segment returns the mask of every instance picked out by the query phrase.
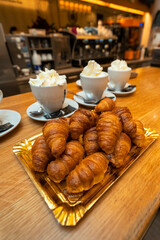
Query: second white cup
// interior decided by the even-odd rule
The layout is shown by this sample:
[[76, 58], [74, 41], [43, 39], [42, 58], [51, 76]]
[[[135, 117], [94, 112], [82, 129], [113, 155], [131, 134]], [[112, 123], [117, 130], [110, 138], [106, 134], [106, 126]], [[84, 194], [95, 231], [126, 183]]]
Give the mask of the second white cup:
[[109, 88], [113, 89], [117, 91], [122, 91], [122, 89], [123, 89], [130, 78], [131, 72], [131, 68], [127, 67], [129, 68], [126, 70], [113, 70], [110, 66], [108, 69], [108, 74], [109, 82], [108, 84]]
[[91, 99], [100, 100], [103, 94], [103, 93], [107, 86], [108, 82], [108, 73], [102, 71], [101, 76], [91, 77], [93, 76], [88, 76], [81, 74], [80, 75], [80, 79], [82, 87], [83, 90], [85, 94], [87, 99]]

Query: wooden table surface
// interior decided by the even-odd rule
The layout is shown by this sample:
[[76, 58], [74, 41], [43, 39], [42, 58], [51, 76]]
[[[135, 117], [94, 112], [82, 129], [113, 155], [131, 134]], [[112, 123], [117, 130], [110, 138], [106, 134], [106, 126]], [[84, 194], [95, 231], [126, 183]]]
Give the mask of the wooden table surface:
[[[0, 239], [11, 240], [15, 239], [46, 240], [50, 239], [59, 240], [69, 240], [73, 239], [80, 240], [95, 240], [108, 239], [115, 240], [126, 239], [130, 240], [135, 239], [140, 239], [146, 230], [158, 209], [160, 202], [160, 136], [132, 166], [100, 199], [75, 227], [64, 227], [59, 224], [34, 186], [30, 179], [12, 151], [13, 145], [25, 138], [28, 138], [40, 132], [44, 123], [30, 119], [25, 111], [29, 105], [36, 101], [30, 92], [2, 99], [0, 109], [7, 109], [14, 110], [20, 113], [22, 118], [20, 124], [12, 131], [6, 135], [0, 138], [0, 161], [1, 165], [0, 169], [1, 175], [0, 182], [1, 193], [0, 208], [0, 216], [1, 220], [0, 229]], [[145, 127], [155, 130], [160, 134], [160, 68], [148, 67], [135, 69], [139, 76], [135, 79], [130, 80], [130, 83], [136, 84], [137, 88], [136, 92], [125, 97], [117, 97], [116, 104], [120, 106], [128, 106], [131, 111], [134, 118], [142, 121]], [[77, 92], [82, 90], [74, 83], [68, 84], [68, 89]], [[73, 97], [69, 94], [68, 97]]]

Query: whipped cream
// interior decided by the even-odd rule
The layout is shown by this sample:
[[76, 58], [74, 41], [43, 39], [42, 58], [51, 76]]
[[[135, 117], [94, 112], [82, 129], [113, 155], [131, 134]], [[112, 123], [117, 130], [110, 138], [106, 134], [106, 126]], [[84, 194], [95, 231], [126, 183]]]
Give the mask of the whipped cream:
[[87, 76], [91, 76], [95, 77], [98, 76], [103, 75], [102, 71], [103, 69], [100, 65], [93, 60], [91, 60], [87, 63], [89, 64], [85, 67], [84, 68], [82, 72], [81, 73], [82, 75]]
[[111, 63], [111, 67], [109, 67], [113, 70], [116, 70], [118, 71], [121, 70], [119, 71], [123, 70], [121, 71], [125, 70], [129, 70], [129, 66], [128, 68], [126, 61], [117, 59], [118, 60], [116, 60]]
[[62, 85], [66, 83], [66, 77], [65, 75], [61, 75], [61, 76], [54, 70], [53, 69], [49, 70], [46, 68], [45, 67], [45, 71], [40, 71], [40, 74], [36, 76], [36, 79], [30, 78], [29, 83], [30, 83], [37, 86], [49, 86], [58, 85]]

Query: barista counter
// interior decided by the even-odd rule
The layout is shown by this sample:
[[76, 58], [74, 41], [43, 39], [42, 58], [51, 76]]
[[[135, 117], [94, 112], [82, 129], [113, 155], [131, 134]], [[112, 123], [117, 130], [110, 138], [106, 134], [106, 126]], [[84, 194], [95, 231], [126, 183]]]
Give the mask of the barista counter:
[[[36, 121], [28, 117], [26, 110], [35, 100], [31, 92], [5, 98], [1, 103], [1, 109], [6, 109], [15, 110], [21, 114], [21, 122], [13, 131], [0, 138], [1, 152], [1, 202], [0, 206], [1, 216], [1, 239], [24, 240], [34, 239], [35, 240], [76, 240], [87, 239], [98, 240], [106, 239], [121, 240], [135, 240], [142, 239], [157, 211], [160, 205], [160, 190], [159, 186], [160, 180], [160, 166], [159, 162], [160, 150], [160, 137], [148, 148], [126, 172], [98, 201], [93, 207], [75, 227], [63, 227], [59, 225], [37, 190], [33, 185], [25, 171], [12, 152], [12, 147], [23, 139], [27, 139], [40, 133], [45, 122]], [[142, 121], [145, 127], [154, 130], [160, 135], [160, 115], [159, 100], [160, 78], [160, 68], [152, 67], [145, 67], [136, 69], [138, 76], [136, 80], [130, 80], [131, 85], [136, 83], [137, 89], [135, 93], [125, 97], [117, 97], [117, 105], [122, 106], [128, 106], [135, 119]], [[67, 86], [70, 91], [78, 92], [80, 89], [75, 83], [71, 83]], [[154, 236], [147, 239], [160, 239], [154, 235]], [[73, 98], [73, 96], [68, 94], [66, 98]]]

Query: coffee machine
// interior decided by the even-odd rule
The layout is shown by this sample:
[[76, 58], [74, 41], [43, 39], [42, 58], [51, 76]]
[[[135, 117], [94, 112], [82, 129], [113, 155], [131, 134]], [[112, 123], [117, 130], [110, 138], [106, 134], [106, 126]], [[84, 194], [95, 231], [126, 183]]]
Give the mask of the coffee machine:
[[117, 54], [117, 38], [116, 36], [110, 37], [104, 37], [96, 35], [76, 35], [69, 32], [62, 31], [61, 33], [70, 37], [70, 44], [72, 56], [72, 66], [78, 67], [82, 67], [86, 66], [89, 60], [95, 60], [97, 63], [102, 64], [109, 63], [115, 59]]
[[13, 34], [9, 35], [5, 35], [6, 37], [6, 42], [8, 50], [15, 73], [16, 77], [18, 77], [22, 74], [21, 70], [24, 69], [28, 69], [28, 72], [30, 72], [32, 63], [31, 62], [31, 58], [28, 46], [28, 41], [27, 36], [23, 35], [16, 35]]
[[74, 45], [72, 52], [72, 62], [73, 66], [77, 66], [84, 67], [86, 64], [87, 66], [88, 61], [92, 59], [96, 61], [97, 63], [102, 64], [111, 62], [116, 56], [117, 50], [117, 45], [116, 43], [117, 39], [116, 37], [108, 38], [96, 36], [77, 36]]

